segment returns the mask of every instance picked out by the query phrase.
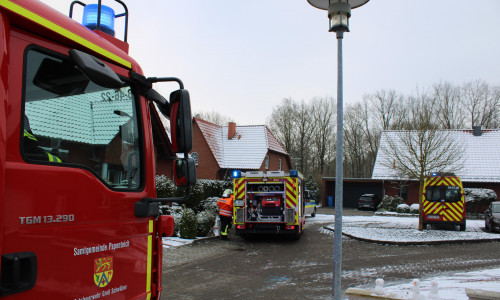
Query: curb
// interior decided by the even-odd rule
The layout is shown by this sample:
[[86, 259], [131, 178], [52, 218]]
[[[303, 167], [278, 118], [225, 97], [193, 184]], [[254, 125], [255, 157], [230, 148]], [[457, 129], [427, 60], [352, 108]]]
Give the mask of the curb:
[[[361, 241], [378, 244], [387, 245], [401, 245], [405, 246], [405, 245], [409, 246], [416, 245], [435, 245], [452, 244], [475, 243], [498, 242], [500, 242], [500, 238], [490, 239], [476, 239], [456, 240], [452, 240], [430, 241], [389, 241], [375, 240], [358, 237], [353, 235], [342, 232], [342, 235]], [[334, 232], [336, 230], [323, 226], [324, 229]]]

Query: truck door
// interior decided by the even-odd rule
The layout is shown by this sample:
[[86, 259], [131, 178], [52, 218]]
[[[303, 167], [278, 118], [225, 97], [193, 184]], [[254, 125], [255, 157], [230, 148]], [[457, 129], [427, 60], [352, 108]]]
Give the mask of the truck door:
[[[153, 220], [134, 218], [134, 203], [147, 196], [145, 185], [144, 135], [139, 96], [124, 76], [124, 86], [119, 89], [105, 88], [89, 80], [74, 64], [68, 55], [68, 48], [13, 28], [10, 43], [10, 66], [20, 66], [9, 74], [8, 119], [4, 209], [3, 219], [2, 280], [14, 280], [19, 271], [22, 278], [35, 277], [34, 287], [26, 291], [11, 291], [14, 299], [96, 299], [111, 295], [121, 299], [146, 299], [151, 291], [152, 248]], [[17, 256], [26, 252], [26, 268], [5, 270], [4, 258]], [[112, 66], [115, 72], [126, 76], [127, 70]], [[5, 129], [0, 120], [0, 129]], [[0, 133], [0, 144], [4, 142]]]

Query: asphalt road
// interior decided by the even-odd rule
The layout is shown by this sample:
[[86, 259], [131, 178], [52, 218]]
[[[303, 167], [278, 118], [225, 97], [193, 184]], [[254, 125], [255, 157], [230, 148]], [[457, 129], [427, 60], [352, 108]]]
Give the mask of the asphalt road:
[[[312, 223], [305, 230], [301, 239], [297, 241], [268, 237], [246, 240], [234, 235], [230, 242], [213, 239], [188, 246], [164, 250], [163, 289], [162, 299], [331, 299], [332, 289], [333, 233], [320, 228], [326, 224]], [[496, 267], [500, 264], [500, 242], [446, 245], [414, 246], [381, 245], [358, 241], [344, 237], [343, 241], [342, 282], [343, 291], [349, 287], [361, 286], [372, 287], [376, 278], [382, 278], [388, 283], [402, 282], [407, 283], [413, 279], [442, 274]], [[323, 208], [318, 213], [333, 214], [333, 209]], [[345, 211], [346, 215], [361, 213], [356, 211]], [[370, 214], [365, 211], [360, 214]]]

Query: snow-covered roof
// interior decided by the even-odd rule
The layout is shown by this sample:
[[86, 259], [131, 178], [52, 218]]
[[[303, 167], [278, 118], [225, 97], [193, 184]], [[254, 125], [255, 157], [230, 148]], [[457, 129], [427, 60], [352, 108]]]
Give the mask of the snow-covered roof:
[[194, 119], [199, 126], [203, 135], [220, 167], [231, 169], [259, 169], [263, 162], [268, 151], [269, 150], [287, 155], [287, 152], [265, 125], [243, 126], [236, 126], [236, 133], [232, 139], [228, 139], [229, 126], [221, 126], [196, 118]]
[[[483, 130], [481, 136], [474, 136], [471, 130], [445, 130], [449, 136], [457, 141], [463, 154], [461, 168], [454, 173], [465, 182], [500, 182], [500, 130]], [[390, 162], [393, 161], [386, 152], [380, 150], [388, 146], [390, 140], [397, 144], [403, 131], [384, 131], [381, 136], [379, 150], [377, 154], [372, 176], [373, 179], [382, 179], [391, 180], [400, 178], [394, 169], [390, 167]]]

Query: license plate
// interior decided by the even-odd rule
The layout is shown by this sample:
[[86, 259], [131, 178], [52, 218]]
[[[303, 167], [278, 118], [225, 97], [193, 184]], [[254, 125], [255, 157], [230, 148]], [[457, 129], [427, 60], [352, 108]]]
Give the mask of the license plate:
[[427, 215], [427, 219], [432, 220], [438, 220], [442, 217], [441, 216], [436, 214], [431, 214], [433, 215]]

